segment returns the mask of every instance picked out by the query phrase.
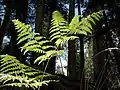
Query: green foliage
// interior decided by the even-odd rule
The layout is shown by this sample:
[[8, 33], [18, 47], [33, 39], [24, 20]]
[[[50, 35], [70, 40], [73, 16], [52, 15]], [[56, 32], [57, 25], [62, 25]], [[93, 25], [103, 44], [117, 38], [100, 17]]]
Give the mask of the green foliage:
[[70, 34], [82, 34], [87, 35], [89, 32], [91, 34], [94, 29], [94, 27], [99, 20], [100, 22], [101, 16], [103, 11], [98, 11], [100, 12], [95, 12], [85, 17], [79, 16], [81, 15], [75, 16], [74, 17], [70, 23], [70, 25], [69, 23]]
[[1, 58], [0, 63], [0, 83], [1, 81], [3, 85], [0, 86], [0, 87], [7, 86], [16, 86], [20, 87], [24, 86], [28, 88], [30, 88], [30, 87], [34, 89], [35, 89], [43, 85], [44, 84], [46, 85], [51, 81], [47, 80], [43, 80], [44, 77], [52, 76], [49, 74], [45, 73], [41, 71], [25, 65], [21, 63], [20, 62], [20, 61], [16, 59], [17, 58], [9, 55], [1, 55], [0, 58]]
[[69, 34], [68, 34], [70, 31], [68, 27], [68, 23], [67, 22], [62, 16], [60, 13], [61, 12], [56, 11], [52, 13], [54, 14], [52, 15], [53, 19], [51, 20], [52, 24], [51, 22], [52, 25], [50, 29], [50, 40], [54, 42], [55, 42], [56, 46], [59, 47], [60, 46], [61, 47], [67, 42], [70, 40], [72, 40], [78, 37], [74, 36], [69, 36]]
[[39, 35], [41, 34], [32, 32], [30, 25], [26, 25], [17, 20], [13, 20], [13, 21], [15, 25], [15, 29], [16, 29], [18, 33], [18, 36], [17, 41], [18, 39], [18, 44], [22, 43], [23, 41], [27, 40], [27, 41], [21, 48], [20, 46], [21, 50], [21, 53], [22, 51], [25, 55], [28, 51], [31, 51], [42, 54], [34, 61], [34, 63], [38, 63], [39, 64], [44, 61], [49, 60], [50, 60], [50, 58], [55, 56], [60, 55], [62, 54], [63, 50], [57, 50], [57, 49], [53, 44], [52, 46], [51, 41], [46, 39], [45, 37]]
[[[20, 87], [24, 86], [28, 88], [30, 87], [34, 89], [38, 88], [44, 84], [45, 85], [46, 85], [51, 81], [49, 80], [42, 80], [46, 77], [53, 76], [51, 75], [36, 69], [30, 67], [20, 63], [21, 62], [14, 57], [9, 55], [1, 55], [0, 58], [1, 56], [0, 65], [1, 63], [0, 70], [0, 83], [1, 81], [3, 85], [1, 85], [1, 87], [6, 86], [16, 86]], [[50, 60], [50, 58], [55, 56], [60, 55], [63, 53], [63, 50], [59, 50], [53, 45], [52, 45], [50, 40], [48, 40], [44, 37], [37, 33], [32, 32], [30, 25], [26, 25], [17, 20], [13, 20], [13, 21], [15, 25], [15, 29], [17, 32], [18, 36], [17, 41], [18, 39], [18, 44], [21, 44], [21, 48], [20, 46], [21, 52], [23, 52], [25, 54], [30, 51], [41, 54], [41, 55], [34, 60], [34, 63], [40, 64], [42, 62], [48, 60]], [[27, 42], [23, 45], [22, 47], [23, 42]]]
[[86, 16], [88, 17], [82, 17], [78, 15], [79, 16], [74, 16], [74, 17], [70, 23], [69, 25], [68, 22], [64, 19], [60, 13], [61, 12], [55, 11], [52, 16], [54, 18], [50, 21], [52, 22], [51, 25], [52, 23], [50, 30], [50, 40], [54, 42], [55, 42], [55, 43], [57, 47], [60, 46], [61, 46], [70, 40], [72, 40], [78, 38], [76, 35], [82, 34], [87, 35], [87, 33], [92, 33], [92, 29], [93, 31], [95, 24], [96, 26], [96, 21], [99, 21], [101, 19], [102, 11], [94, 13], [91, 13], [93, 14]]
[[[31, 53], [31, 51], [39, 54], [40, 56], [35, 59], [34, 62], [34, 63], [41, 64], [41, 62], [48, 60], [48, 61], [53, 57], [58, 56], [63, 54], [63, 50], [60, 50], [59, 46], [60, 47], [67, 43], [70, 40], [76, 39], [78, 34], [82, 34], [87, 35], [87, 33], [91, 33], [93, 28], [94, 27], [90, 24], [92, 23], [94, 26], [96, 23], [96, 21], [100, 20], [100, 13], [98, 12], [90, 15], [85, 18], [83, 18], [80, 16], [75, 16], [72, 20], [70, 24], [66, 21], [58, 11], [54, 11], [53, 14], [51, 24], [50, 33], [50, 37], [49, 39], [45, 39], [47, 38], [42, 36], [38, 33], [34, 33], [31, 28], [30, 25], [22, 23], [18, 20], [13, 20], [15, 26], [15, 30], [17, 31], [18, 36], [17, 41], [18, 39], [18, 44], [20, 44], [21, 48], [20, 46], [21, 51], [24, 55], [25, 54], [30, 51]], [[29, 66], [23, 64], [18, 60], [14, 57], [9, 55], [0, 55], [1, 60], [0, 61], [0, 82], [4, 85], [1, 85], [1, 87], [6, 86], [16, 86], [20, 87], [24, 86], [28, 88], [30, 87], [34, 89], [38, 88], [44, 84], [45, 85], [46, 85], [51, 81], [43, 79], [46, 77], [52, 76], [52, 75], [41, 71], [33, 68]], [[79, 21], [80, 17], [82, 18], [80, 22]], [[23, 43], [24, 41], [24, 45]]]

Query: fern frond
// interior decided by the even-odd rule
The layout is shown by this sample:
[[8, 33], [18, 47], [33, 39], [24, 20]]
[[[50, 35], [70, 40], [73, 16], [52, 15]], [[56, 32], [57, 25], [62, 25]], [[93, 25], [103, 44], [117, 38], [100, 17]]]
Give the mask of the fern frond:
[[34, 80], [27, 78], [29, 77], [20, 76], [16, 76], [8, 74], [0, 74], [0, 82], [3, 82], [3, 86], [2, 84], [0, 87], [11, 86], [21, 87], [24, 86], [27, 88], [33, 88], [35, 90], [39, 88], [40, 86], [45, 85], [49, 85], [47, 84], [51, 81], [47, 80], [42, 81], [36, 80], [39, 78], [35, 79], [32, 79]]
[[31, 35], [29, 35], [31, 34], [27, 35], [22, 38], [20, 38], [17, 44], [21, 44], [20, 43], [25, 41], [29, 39], [31, 39]]
[[30, 34], [30, 32], [26, 32], [23, 34], [19, 34], [17, 40], [19, 40], [21, 38]]
[[49, 60], [50, 60], [51, 57], [62, 55], [64, 52], [64, 50], [57, 50], [59, 51], [53, 50], [49, 50], [51, 51], [47, 51], [44, 55], [39, 56], [34, 62], [35, 63], [39, 62], [37, 63], [40, 64], [44, 61]]
[[[68, 23], [62, 16], [58, 11], [54, 11], [56, 12], [53, 12], [51, 23], [52, 21], [52, 24], [50, 30], [50, 40], [54, 42], [55, 42], [56, 46], [59, 47], [59, 46], [62, 47], [67, 41], [68, 43], [68, 38], [70, 41], [71, 38], [68, 33], [70, 32], [69, 28], [68, 27]], [[78, 38], [75, 36], [74, 36], [75, 38], [74, 39]]]
[[[16, 69], [20, 69], [19, 72], [21, 69], [21, 72], [25, 70], [24, 69], [28, 70], [26, 69], [30, 69], [34, 71], [36, 70], [25, 65], [20, 63], [21, 62], [14, 57], [9, 55], [0, 55], [1, 59], [0, 62], [1, 64], [0, 69], [1, 67], [0, 71], [1, 73], [5, 71], [5, 70], [8, 70], [8, 72], [10, 71], [7, 69], [11, 69], [11, 68], [15, 69], [16, 72]], [[23, 74], [24, 74], [24, 73], [23, 72]]]
[[[54, 38], [54, 36], [58, 36], [59, 39], [62, 35], [61, 34], [62, 32], [68, 32], [68, 30], [66, 25], [67, 25], [67, 23], [63, 17], [62, 16], [58, 11], [55, 11], [55, 12], [54, 11], [52, 17], [53, 19], [51, 20], [52, 26], [51, 26], [50, 32], [52, 35], [50, 36], [50, 39], [54, 40], [54, 39], [57, 39], [57, 38]], [[61, 32], [62, 29], [62, 32]], [[58, 35], [59, 35], [59, 36]]]
[[34, 89], [38, 88], [39, 87], [44, 84], [45, 85], [46, 85], [51, 81], [47, 80], [41, 80], [45, 77], [52, 76], [52, 75], [41, 71], [30, 67], [23, 64], [18, 60], [14, 57], [9, 55], [0, 55], [1, 60], [0, 61], [1, 66], [0, 67], [0, 83], [1, 81], [3, 85], [0, 86], [0, 87], [7, 86], [16, 86], [20, 87], [24, 86], [30, 88], [30, 87]]
[[[50, 29], [50, 40], [55, 42], [56, 46], [58, 47], [63, 45], [67, 42], [72, 39], [72, 40], [77, 38], [77, 36], [75, 36], [72, 35], [74, 35], [78, 34], [76, 35], [82, 34], [87, 35], [89, 32], [91, 35], [93, 28], [94, 30], [94, 25], [96, 25], [96, 21], [99, 21], [101, 18], [101, 14], [103, 14], [99, 12], [93, 13], [91, 14], [86, 17], [82, 17], [78, 15], [79, 16], [74, 16], [72, 20], [68, 26], [68, 22], [66, 21], [65, 20], [62, 16], [58, 11], [54, 11], [56, 12], [53, 12], [52, 19], [53, 17], [52, 21], [51, 19], [52, 25]], [[69, 37], [72, 36], [74, 36], [73, 37]]]
[[44, 53], [45, 51], [44, 52], [45, 46], [42, 44], [45, 44], [51, 41], [47, 40], [45, 40], [43, 39], [46, 38], [41, 36], [37, 33], [32, 32], [32, 30], [30, 26], [31, 25], [26, 24], [28, 25], [26, 25], [18, 20], [13, 20], [14, 24], [15, 24], [15, 28], [18, 34], [18, 39], [17, 37], [18, 43], [19, 44], [25, 41], [29, 41], [27, 42], [22, 46], [20, 48], [23, 53], [24, 54], [25, 54], [30, 51], [32, 51], [38, 53]]
[[[22, 51], [24, 55], [25, 54], [30, 51], [34, 52], [39, 53], [42, 55], [40, 56], [36, 59], [34, 63], [36, 63], [36, 61], [40, 63], [37, 64], [39, 64], [44, 61], [48, 60], [52, 57], [53, 57], [58, 54], [59, 55], [58, 51], [59, 52], [56, 47], [57, 46], [52, 45], [50, 40], [48, 40], [44, 37], [39, 35], [41, 34], [37, 33], [33, 33], [31, 30], [30, 26], [28, 25], [26, 25], [17, 20], [12, 21], [15, 23], [18, 34], [18, 44], [24, 42], [25, 40], [29, 41], [27, 42], [22, 46], [20, 47], [21, 51], [21, 53]], [[60, 24], [61, 25], [63, 25], [59, 27], [62, 28], [64, 27], [61, 27], [65, 24], [63, 23], [66, 23], [64, 19], [61, 17], [60, 17], [62, 21]], [[54, 33], [51, 40], [56, 38], [55, 37], [57, 34]], [[56, 22], [58, 25], [59, 23], [58, 21], [54, 20], [52, 21]], [[65, 34], [67, 33], [62, 33], [62, 35]], [[58, 17], [56, 16], [55, 16], [56, 18]], [[59, 14], [58, 12], [57, 14]], [[63, 32], [62, 30], [61, 32]], [[24, 32], [26, 33], [23, 33]]]
[[[82, 34], [87, 35], [87, 33], [92, 33], [92, 29], [93, 31], [95, 24], [96, 26], [97, 21], [100, 21], [102, 13], [101, 10], [100, 12], [96, 12], [91, 14], [86, 17], [75, 16], [72, 20], [70, 24], [69, 23], [70, 34]], [[81, 17], [81, 21], [80, 19]]]
[[69, 25], [69, 27], [75, 27], [75, 25], [78, 25], [79, 27], [79, 19], [82, 17], [79, 15], [76, 16], [75, 15]]
[[65, 43], [66, 44], [69, 40], [73, 40], [79, 38], [76, 36], [64, 36], [62, 37], [58, 39], [57, 39], [55, 43], [57, 47], [60, 46], [62, 47]]
[[37, 42], [36, 40], [30, 40], [29, 42], [25, 43], [25, 44], [22, 48], [21, 46], [21, 51], [23, 51], [23, 49], [27, 47], [38, 43]]

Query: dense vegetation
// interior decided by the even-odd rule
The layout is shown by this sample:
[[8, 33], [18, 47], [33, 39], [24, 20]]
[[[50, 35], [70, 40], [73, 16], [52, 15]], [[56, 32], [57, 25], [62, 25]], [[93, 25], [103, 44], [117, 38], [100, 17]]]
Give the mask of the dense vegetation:
[[[120, 18], [119, 17], [120, 14], [119, 9], [119, 0], [111, 0], [111, 2], [108, 0], [98, 0], [96, 3], [96, 0], [87, 0], [89, 1], [81, 0], [35, 0], [4, 0], [0, 2], [0, 8], [1, 6], [0, 15], [1, 20], [0, 33], [0, 89], [3, 90], [56, 90], [119, 90], [120, 70], [119, 53], [119, 38], [120, 40], [119, 22]], [[57, 66], [57, 61], [59, 61], [60, 66]], [[67, 65], [63, 65], [66, 61]], [[83, 10], [81, 9], [86, 8]]]

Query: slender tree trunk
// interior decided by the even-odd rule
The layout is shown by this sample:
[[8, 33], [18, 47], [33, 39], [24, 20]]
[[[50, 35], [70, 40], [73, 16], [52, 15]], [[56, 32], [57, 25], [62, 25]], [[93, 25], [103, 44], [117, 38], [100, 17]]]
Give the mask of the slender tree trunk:
[[16, 14], [16, 18], [20, 20], [20, 21], [25, 23], [26, 21], [27, 16], [28, 4], [28, 0], [15, 0]]
[[[79, 35], [80, 41], [80, 83], [81, 81], [80, 86], [80, 90], [84, 90], [85, 85], [84, 76], [84, 40], [83, 42], [84, 36], [83, 35]], [[78, 5], [78, 15], [81, 15], [81, 9], [80, 4], [80, 0], [77, 1]]]
[[43, 30], [42, 32], [42, 27], [44, 16], [44, 9], [45, 11], [44, 7], [44, 3], [45, 5], [44, 0], [37, 0], [36, 14], [36, 24], [35, 28], [36, 28], [35, 32], [40, 33], [41, 36], [42, 34]]
[[100, 90], [108, 90], [106, 84], [106, 78], [105, 80], [106, 75], [106, 71], [108, 64], [108, 60], [107, 62], [108, 59], [106, 57], [106, 52], [105, 52], [98, 54], [100, 52], [104, 50], [105, 48], [104, 44], [105, 46], [104, 40], [105, 42], [105, 38], [103, 34], [102, 36], [98, 36], [94, 37], [93, 43], [93, 47], [94, 59], [94, 63], [93, 61], [94, 65], [94, 73], [95, 77], [94, 75], [95, 80], [94, 78], [95, 82], [95, 89], [98, 88], [100, 88]]
[[8, 23], [10, 19], [11, 12], [10, 8], [9, 8], [6, 6], [5, 14], [3, 22], [0, 28], [0, 47], [2, 44], [3, 39], [5, 32], [6, 32]]
[[[70, 80], [75, 80], [76, 78], [76, 67], [75, 62], [76, 64], [75, 51], [75, 40], [73, 41], [69, 41], [68, 44], [68, 75]], [[69, 14], [68, 21], [69, 23], [71, 21], [75, 14], [75, 0], [70, 0], [69, 10]]]
[[[26, 22], [27, 14], [28, 4], [28, 0], [15, 0], [14, 3], [15, 3], [16, 15], [16, 19], [17, 19], [24, 23]], [[15, 28], [13, 24], [10, 25], [11, 33], [11, 54], [15, 56], [23, 62], [25, 62], [25, 56], [24, 56], [20, 53], [19, 46], [17, 44], [17, 39], [16, 41], [17, 37], [17, 34], [15, 30]], [[25, 43], [20, 44], [22, 45]]]
[[81, 80], [80, 90], [84, 90], [85, 84], [84, 85], [85, 81], [83, 80], [85, 80], [84, 73], [84, 61], [85, 63], [84, 56], [84, 44], [83, 40], [84, 36], [82, 35], [79, 36], [80, 40], [80, 82]]

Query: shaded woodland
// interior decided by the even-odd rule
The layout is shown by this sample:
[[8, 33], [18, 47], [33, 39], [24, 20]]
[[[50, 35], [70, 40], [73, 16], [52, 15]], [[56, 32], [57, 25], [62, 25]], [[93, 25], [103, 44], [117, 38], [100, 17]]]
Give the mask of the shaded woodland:
[[[120, 44], [120, 0], [0, 0], [0, 86], [1, 90], [120, 90]], [[61, 66], [62, 70], [58, 71], [56, 69], [56, 59], [62, 55], [66, 54], [67, 51], [67, 66]], [[67, 71], [66, 76], [62, 68], [66, 68]], [[35, 47], [27, 48], [30, 45]], [[57, 42], [58, 38], [60, 40]], [[63, 54], [60, 53], [64, 51]], [[29, 37], [25, 36], [29, 35]], [[29, 44], [26, 42], [30, 42]], [[59, 61], [62, 62], [62, 60]]]

